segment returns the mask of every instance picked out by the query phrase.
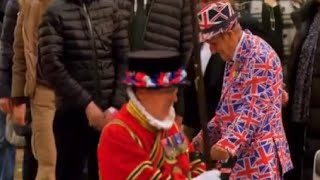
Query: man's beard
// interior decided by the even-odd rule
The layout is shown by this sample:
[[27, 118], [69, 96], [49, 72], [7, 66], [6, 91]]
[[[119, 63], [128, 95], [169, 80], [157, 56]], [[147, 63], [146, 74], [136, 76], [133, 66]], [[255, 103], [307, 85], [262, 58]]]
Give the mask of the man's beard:
[[170, 108], [167, 117], [166, 117], [163, 119], [158, 119], [151, 115], [139, 101], [136, 97], [131, 88], [127, 88], [127, 93], [130, 99], [144, 116], [146, 117], [149, 124], [159, 130], [163, 129], [166, 130], [171, 128], [175, 121], [175, 115], [176, 117], [174, 106], [173, 108], [173, 104]]

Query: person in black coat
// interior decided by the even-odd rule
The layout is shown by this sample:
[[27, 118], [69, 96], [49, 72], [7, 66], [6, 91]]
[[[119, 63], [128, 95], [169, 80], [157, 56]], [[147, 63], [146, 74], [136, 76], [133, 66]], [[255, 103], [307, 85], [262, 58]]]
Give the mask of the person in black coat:
[[[314, 29], [313, 26], [318, 27], [320, 12], [320, 2], [317, 0], [310, 0], [304, 4], [301, 8], [292, 13], [292, 18], [297, 29], [297, 31], [292, 46], [292, 54], [289, 62], [288, 63], [288, 72], [287, 85], [290, 97], [288, 105], [284, 110], [284, 118], [287, 128], [288, 140], [293, 161], [295, 168], [286, 178], [287, 180], [311, 179], [312, 175], [313, 158], [316, 151], [320, 149], [320, 145], [319, 141], [320, 137], [320, 120], [319, 122], [320, 98], [320, 42], [319, 29]], [[307, 51], [313, 49], [312, 54]], [[317, 37], [312, 34], [318, 34]]]
[[37, 76], [38, 83], [51, 88], [55, 91], [58, 101], [56, 106], [57, 110], [55, 115], [54, 124], [54, 129], [57, 151], [57, 173], [56, 178], [59, 180], [77, 180], [83, 178], [83, 171], [84, 167], [88, 167], [88, 177], [93, 180], [98, 180], [98, 169], [96, 153], [100, 133], [96, 130], [101, 130], [107, 122], [112, 119], [112, 113], [110, 109], [113, 107], [118, 108], [127, 100], [124, 86], [121, 82], [125, 72], [126, 66], [126, 58], [129, 47], [127, 27], [128, 25], [129, 13], [126, 5], [128, 1], [124, 0], [111, 1], [109, 0], [57, 0], [52, 3], [45, 12], [39, 30], [39, 57]]

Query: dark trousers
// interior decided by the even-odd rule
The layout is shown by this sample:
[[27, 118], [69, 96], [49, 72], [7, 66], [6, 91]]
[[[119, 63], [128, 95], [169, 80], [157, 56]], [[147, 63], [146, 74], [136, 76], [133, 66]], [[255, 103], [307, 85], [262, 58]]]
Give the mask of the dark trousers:
[[[54, 131], [56, 143], [57, 153], [57, 159], [56, 176], [57, 180], [81, 180], [85, 179], [94, 180], [98, 180], [99, 178], [98, 174], [97, 151], [97, 147], [100, 133], [90, 127], [89, 127], [87, 118], [85, 113], [83, 109], [62, 109], [57, 111], [55, 116], [54, 123]], [[84, 170], [87, 166], [88, 177], [86, 178], [84, 174]]]
[[31, 134], [26, 136], [25, 137], [26, 141], [26, 145], [24, 148], [23, 165], [23, 180], [35, 180], [37, 172], [37, 162], [32, 152], [31, 139]]
[[300, 123], [296, 123], [290, 122], [284, 125], [286, 125], [286, 133], [289, 145], [291, 156], [292, 161], [294, 166], [294, 169], [285, 174], [284, 180], [303, 180], [304, 178], [302, 174], [303, 174], [303, 167], [304, 147], [304, 141], [305, 125]]

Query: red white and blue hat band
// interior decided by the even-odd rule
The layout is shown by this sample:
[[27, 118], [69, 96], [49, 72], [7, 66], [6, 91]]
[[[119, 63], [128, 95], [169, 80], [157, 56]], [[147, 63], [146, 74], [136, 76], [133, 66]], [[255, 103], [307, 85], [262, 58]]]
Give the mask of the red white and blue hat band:
[[144, 72], [138, 71], [127, 71], [125, 80], [122, 82], [129, 86], [135, 87], [146, 88], [160, 88], [173, 86], [186, 85], [188, 84], [187, 75], [186, 71], [185, 71], [184, 67], [182, 67], [178, 69], [179, 70], [168, 72], [163, 72], [151, 74], [148, 74]]

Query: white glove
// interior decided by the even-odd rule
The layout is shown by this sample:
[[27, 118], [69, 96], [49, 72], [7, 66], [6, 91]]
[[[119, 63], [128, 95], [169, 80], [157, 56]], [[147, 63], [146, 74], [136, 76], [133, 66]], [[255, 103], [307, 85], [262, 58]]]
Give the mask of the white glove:
[[221, 175], [220, 171], [216, 170], [209, 170], [211, 171], [207, 171], [196, 177], [191, 180], [221, 180], [220, 177], [220, 173]]

